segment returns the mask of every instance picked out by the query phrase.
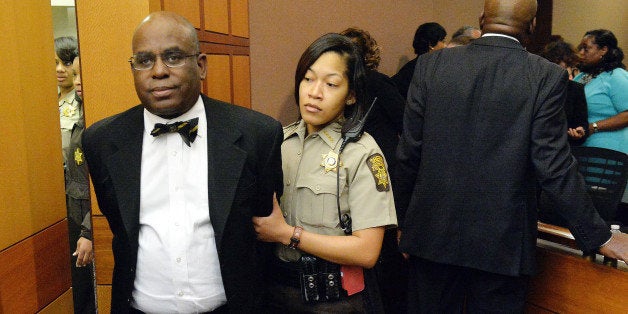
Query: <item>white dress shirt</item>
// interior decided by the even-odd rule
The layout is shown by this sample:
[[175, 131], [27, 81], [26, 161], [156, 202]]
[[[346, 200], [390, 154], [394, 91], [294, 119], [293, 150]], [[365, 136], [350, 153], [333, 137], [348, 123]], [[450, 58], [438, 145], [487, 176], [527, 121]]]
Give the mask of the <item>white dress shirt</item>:
[[[195, 105], [186, 113], [172, 120], [167, 120], [152, 114], [145, 109], [144, 114], [145, 133], [143, 139], [141, 170], [140, 223], [138, 256], [134, 286], [132, 306], [146, 313], [196, 313], [210, 311], [226, 303], [226, 297], [221, 275], [213, 228], [210, 222], [208, 196], [207, 122], [202, 100], [200, 96]], [[190, 119], [199, 117], [198, 135], [189, 148], [178, 133], [169, 133], [154, 137], [150, 135], [155, 123], [171, 123]]]

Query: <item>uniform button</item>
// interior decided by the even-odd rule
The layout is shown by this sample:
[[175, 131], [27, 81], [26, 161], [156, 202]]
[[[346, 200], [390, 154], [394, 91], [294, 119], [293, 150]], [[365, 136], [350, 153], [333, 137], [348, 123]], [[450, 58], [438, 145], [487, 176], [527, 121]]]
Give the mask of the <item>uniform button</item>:
[[181, 258], [179, 256], [177, 259], [176, 257], [176, 262], [179, 263], [181, 262]]
[[283, 212], [283, 217], [286, 218], [288, 214], [286, 213], [288, 212]]
[[301, 153], [303, 152], [299, 151], [298, 150], [297, 155], [301, 155]]
[[286, 186], [287, 184], [288, 186], [291, 184], [291, 180], [289, 180], [286, 182]]
[[179, 297], [181, 297], [185, 294], [181, 291], [179, 291], [178, 294]]
[[177, 152], [175, 151], [173, 151], [172, 154], [173, 157], [176, 157], [177, 156]]
[[174, 225], [178, 227], [180, 225], [179, 222], [175, 222]]
[[316, 185], [315, 188], [316, 191], [320, 191], [321, 187], [320, 189], [320, 185]]

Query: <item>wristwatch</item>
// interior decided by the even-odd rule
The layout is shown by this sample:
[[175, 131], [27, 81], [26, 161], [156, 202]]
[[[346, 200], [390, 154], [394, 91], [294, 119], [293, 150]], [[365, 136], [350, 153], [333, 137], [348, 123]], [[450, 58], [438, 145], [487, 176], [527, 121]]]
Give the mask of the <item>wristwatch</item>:
[[596, 122], [593, 122], [592, 125], [593, 129], [593, 133], [597, 133], [599, 130], [598, 131], [598, 126]]
[[304, 229], [300, 226], [295, 226], [292, 237], [290, 239], [290, 244], [287, 246], [292, 249], [296, 249], [298, 246], [300, 242], [300, 237], [303, 230]]

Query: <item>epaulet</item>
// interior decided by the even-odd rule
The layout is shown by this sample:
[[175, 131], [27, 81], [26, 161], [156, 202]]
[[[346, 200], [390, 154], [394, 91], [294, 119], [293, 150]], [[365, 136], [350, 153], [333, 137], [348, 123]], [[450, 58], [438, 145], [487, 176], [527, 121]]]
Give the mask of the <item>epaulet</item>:
[[283, 127], [284, 139], [285, 139], [290, 136], [296, 132], [299, 124], [299, 121], [297, 121], [293, 123]]

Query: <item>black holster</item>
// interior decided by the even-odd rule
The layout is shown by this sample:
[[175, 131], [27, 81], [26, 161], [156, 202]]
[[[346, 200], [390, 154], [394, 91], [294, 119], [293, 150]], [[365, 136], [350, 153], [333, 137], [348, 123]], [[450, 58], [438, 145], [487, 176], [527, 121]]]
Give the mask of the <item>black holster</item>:
[[303, 255], [298, 262], [298, 267], [302, 297], [305, 302], [315, 302], [336, 301], [347, 295], [341, 286], [340, 265], [319, 258], [311, 255]]

